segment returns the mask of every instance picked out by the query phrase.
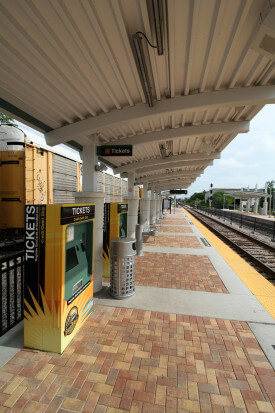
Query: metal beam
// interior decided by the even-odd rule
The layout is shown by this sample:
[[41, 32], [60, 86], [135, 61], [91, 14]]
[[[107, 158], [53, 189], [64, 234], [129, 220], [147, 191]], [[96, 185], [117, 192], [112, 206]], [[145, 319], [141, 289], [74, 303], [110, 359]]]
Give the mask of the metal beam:
[[118, 167], [113, 170], [114, 174], [118, 174], [121, 173], [135, 170], [145, 168], [149, 166], [158, 166], [163, 165], [164, 168], [167, 164], [171, 167], [177, 167], [177, 163], [182, 161], [186, 162], [186, 164], [190, 161], [203, 160], [207, 160], [207, 159], [211, 160], [220, 158], [220, 152], [216, 152], [211, 154], [197, 153], [191, 153], [193, 154], [186, 153], [184, 154], [171, 156], [167, 158], [157, 158], [141, 161], [136, 162]]
[[136, 179], [135, 184], [140, 184], [144, 182], [149, 182], [156, 181], [162, 178], [163, 179], [175, 179], [178, 177], [187, 178], [194, 177], [205, 172], [201, 169], [197, 170], [189, 171], [182, 171], [171, 173], [162, 173], [151, 175], [147, 175], [140, 177]]
[[175, 182], [177, 181], [171, 182], [166, 182], [162, 184], [157, 185], [151, 184], [148, 186], [148, 190], [152, 190], [156, 191], [168, 189], [188, 188], [190, 186], [195, 182], [195, 179], [189, 181]]
[[137, 175], [139, 175], [143, 174], [147, 172], [152, 172], [157, 170], [161, 170], [173, 168], [198, 167], [206, 167], [214, 164], [212, 160], [206, 160], [204, 161], [190, 161], [174, 162], [170, 164], [162, 164], [149, 167], [136, 170]]
[[38, 119], [30, 115], [14, 105], [8, 102], [1, 98], [0, 99], [0, 107], [9, 113], [11, 117], [15, 117], [19, 119], [23, 122], [31, 126], [40, 131], [47, 132], [53, 131], [53, 128], [52, 128], [44, 123]]
[[194, 182], [195, 182], [198, 177], [188, 177], [184, 178], [184, 177], [181, 179], [177, 178], [168, 180], [161, 181], [156, 183], [157, 182], [148, 183], [148, 189], [155, 188], [160, 188], [164, 187], [169, 188], [174, 188], [185, 187], [189, 186]]
[[178, 177], [174, 179], [162, 179], [150, 181], [148, 183], [148, 187], [153, 186], [160, 186], [164, 184], [165, 185], [168, 183], [172, 183], [177, 185], [181, 182], [188, 182], [196, 180], [201, 174], [196, 175], [198, 176], [190, 176], [186, 177], [184, 176]]
[[103, 114], [76, 122], [56, 129], [46, 134], [46, 138], [47, 144], [52, 145], [63, 143], [69, 140], [74, 140], [80, 136], [93, 134], [107, 128], [116, 128], [125, 124], [134, 123], [151, 120], [165, 116], [172, 115], [176, 116], [185, 112], [189, 112], [213, 108], [214, 107], [256, 105], [262, 105], [270, 103], [275, 103], [275, 86], [267, 85], [269, 86], [255, 86], [246, 88], [230, 89], [177, 97], [172, 99], [166, 99], [155, 103], [154, 107], [150, 108], [144, 105], [139, 105]]
[[249, 131], [249, 120], [244, 122], [231, 122], [211, 124], [186, 126], [180, 128], [168, 129], [146, 133], [141, 135], [137, 135], [118, 140], [119, 141], [112, 141], [112, 145], [113, 144], [117, 143], [125, 145], [143, 145], [149, 143], [156, 142], [160, 142], [164, 140], [175, 140], [179, 138], [188, 138], [192, 136], [202, 136], [218, 134], [227, 133], [245, 133]]
[[148, 190], [152, 190], [153, 189], [157, 191], [161, 190], [161, 191], [165, 190], [176, 189], [184, 188], [185, 189], [189, 187], [193, 182], [194, 184], [195, 179], [194, 179], [190, 181], [182, 181], [166, 182], [162, 184], [158, 185], [150, 185], [148, 186]]
[[[227, 122], [223, 123], [209, 124], [186, 126], [184, 127], [151, 132], [124, 138], [125, 139], [113, 140], [111, 144], [134, 145], [142, 145], [155, 142], [160, 142], [166, 140], [175, 140], [181, 138], [189, 138], [193, 136], [203, 136], [219, 134], [236, 133], [245, 133], [249, 131], [249, 127], [250, 123], [248, 120], [243, 122]], [[81, 141], [85, 135], [84, 136], [77, 138]], [[87, 136], [86, 139], [90, 139]], [[47, 137], [46, 139], [47, 143], [48, 141]]]
[[203, 173], [202, 169], [197, 171], [189, 171], [192, 173], [181, 172], [166, 174], [159, 174], [148, 176], [142, 177], [138, 179], [134, 180], [136, 185], [148, 182], [152, 183], [153, 182], [157, 182], [174, 179], [179, 178], [186, 178], [190, 179], [191, 178], [195, 178], [201, 175]]
[[184, 185], [186, 185], [193, 182], [198, 178], [196, 177], [188, 178], [178, 179], [175, 179], [164, 181], [157, 183], [150, 183], [148, 184], [148, 188], [151, 187], [157, 187], [168, 186], [172, 185], [175, 187], [181, 187]]
[[148, 186], [158, 186], [165, 185], [168, 183], [172, 183], [177, 185], [181, 185], [184, 182], [188, 182], [196, 180], [201, 174], [197, 175], [199, 176], [182, 176], [181, 179], [177, 178], [169, 179], [164, 179], [157, 181], [153, 181], [148, 183]]
[[[183, 186], [179, 188], [178, 186], [172, 187], [164, 187], [156, 188], [156, 192], [171, 191], [169, 190], [175, 189], [179, 189], [183, 188], [184, 189], [188, 188], [191, 184], [188, 186]], [[169, 193], [168, 195], [170, 195]]]
[[177, 185], [181, 185], [183, 183], [193, 181], [197, 179], [199, 177], [197, 176], [191, 176], [187, 177], [184, 176], [180, 177], [179, 179], [179, 177], [171, 179], [164, 179], [157, 181], [148, 182], [148, 187], [156, 186], [160, 186], [172, 183]]

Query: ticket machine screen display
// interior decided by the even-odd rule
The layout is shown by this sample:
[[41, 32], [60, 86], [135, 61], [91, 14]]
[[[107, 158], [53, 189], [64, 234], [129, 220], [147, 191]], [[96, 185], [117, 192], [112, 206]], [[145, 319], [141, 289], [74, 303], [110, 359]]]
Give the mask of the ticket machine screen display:
[[71, 299], [73, 295], [77, 293], [83, 286], [90, 282], [92, 274], [92, 238], [88, 234], [92, 232], [89, 230], [89, 226], [94, 224], [91, 222], [87, 223], [82, 223], [67, 227], [66, 244], [65, 288], [65, 300], [67, 301]]

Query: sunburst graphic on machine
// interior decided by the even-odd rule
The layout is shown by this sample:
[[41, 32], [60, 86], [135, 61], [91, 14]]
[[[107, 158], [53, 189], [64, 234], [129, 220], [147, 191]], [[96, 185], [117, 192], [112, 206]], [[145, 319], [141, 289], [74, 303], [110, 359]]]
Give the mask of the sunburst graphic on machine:
[[[93, 282], [68, 306], [64, 299], [61, 307], [60, 303], [54, 295], [54, 291], [52, 290], [52, 300], [46, 298], [40, 287], [41, 306], [36, 299], [30, 290], [29, 291], [32, 301], [32, 305], [26, 300], [24, 300], [25, 307], [24, 314], [24, 343], [25, 347], [29, 347], [43, 350], [46, 346], [48, 352], [49, 351], [61, 353], [68, 343], [73, 338], [93, 309], [93, 297], [92, 299]], [[59, 334], [61, 330], [64, 334]]]

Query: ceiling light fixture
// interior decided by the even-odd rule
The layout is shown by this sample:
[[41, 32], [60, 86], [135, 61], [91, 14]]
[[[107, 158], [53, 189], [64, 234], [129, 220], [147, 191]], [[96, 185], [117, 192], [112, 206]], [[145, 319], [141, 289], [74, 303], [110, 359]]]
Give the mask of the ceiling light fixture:
[[164, 51], [163, 50], [163, 26], [164, 22], [163, 9], [163, 5], [162, 0], [152, 0], [152, 5], [154, 20], [156, 38], [158, 55], [163, 55]]
[[171, 141], [166, 141], [165, 144], [159, 144], [159, 147], [162, 159], [167, 158], [173, 155], [173, 141], [169, 140]]
[[148, 71], [145, 59], [145, 57], [142, 44], [142, 37], [137, 33], [133, 35], [132, 34], [133, 44], [134, 48], [133, 49], [139, 75], [147, 104], [151, 107], [153, 106], [153, 102], [152, 97], [151, 88], [150, 84]]
[[95, 171], [100, 172], [108, 171], [106, 170], [108, 169], [106, 165], [102, 164], [99, 164], [95, 165]]
[[163, 158], [163, 159], [167, 157], [166, 152], [166, 147], [165, 149], [164, 145], [160, 145], [159, 149], [160, 148], [161, 157]]

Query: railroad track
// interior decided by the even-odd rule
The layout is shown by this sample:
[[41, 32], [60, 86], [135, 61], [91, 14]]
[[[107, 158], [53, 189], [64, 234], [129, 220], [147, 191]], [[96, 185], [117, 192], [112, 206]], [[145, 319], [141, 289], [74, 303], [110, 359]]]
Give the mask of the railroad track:
[[216, 235], [220, 238], [246, 260], [251, 265], [266, 278], [273, 283], [275, 282], [275, 248], [262, 241], [255, 239], [252, 234], [251, 236], [220, 222], [207, 216], [202, 213], [191, 208], [186, 208], [191, 214]]

